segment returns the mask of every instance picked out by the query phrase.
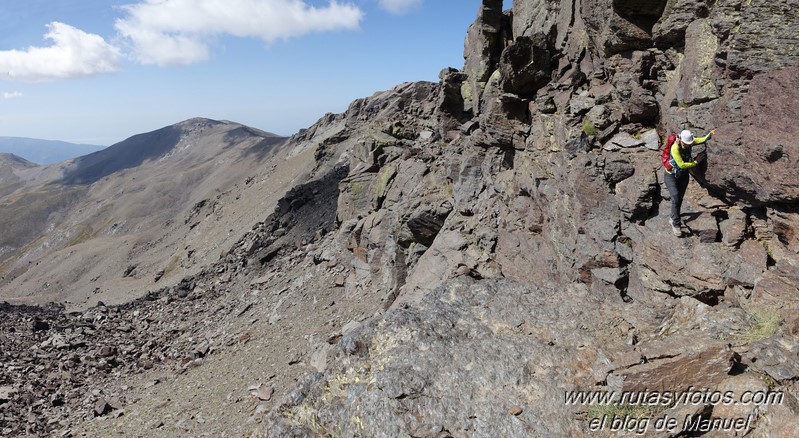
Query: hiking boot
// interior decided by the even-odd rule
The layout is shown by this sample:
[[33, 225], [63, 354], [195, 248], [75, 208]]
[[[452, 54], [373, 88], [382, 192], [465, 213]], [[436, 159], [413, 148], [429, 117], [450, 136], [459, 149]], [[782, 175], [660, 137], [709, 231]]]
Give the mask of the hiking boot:
[[682, 233], [683, 234], [680, 226], [672, 224], [671, 227], [673, 235], [677, 236], [678, 237], [682, 237]]

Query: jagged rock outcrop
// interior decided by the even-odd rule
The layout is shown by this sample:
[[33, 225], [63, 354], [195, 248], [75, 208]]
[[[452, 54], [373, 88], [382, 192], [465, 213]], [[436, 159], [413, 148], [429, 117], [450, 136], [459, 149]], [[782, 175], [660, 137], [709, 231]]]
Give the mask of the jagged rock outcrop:
[[502, 10], [503, 0], [483, 0], [478, 14], [478, 18], [470, 27], [467, 32], [465, 51], [466, 62], [464, 69], [468, 79], [468, 86], [464, 88], [464, 98], [467, 104], [475, 114], [479, 112], [481, 102], [480, 97], [484, 90], [499, 61], [499, 56], [510, 35], [506, 35], [507, 25], [507, 20]]
[[[742, 370], [763, 372], [788, 396], [787, 409], [761, 404], [759, 426], [768, 433], [784, 433], [785, 415], [797, 415], [795, 389], [786, 379], [792, 372], [768, 367], [757, 356], [788, 358], [791, 353], [767, 347], [769, 338], [795, 342], [793, 304], [799, 290], [791, 269], [797, 262], [794, 161], [797, 144], [792, 126], [797, 101], [787, 81], [796, 74], [796, 34], [755, 32], [752, 23], [773, 23], [778, 9], [781, 29], [799, 26], [790, 6], [759, 2], [588, 1], [518, 2], [502, 16], [495, 2], [484, 2], [467, 37], [464, 71], [443, 73], [438, 108], [424, 116], [448, 125], [439, 132], [453, 133], [452, 122], [472, 110], [472, 119], [463, 123], [459, 133], [442, 136], [442, 152], [426, 159], [422, 172], [394, 179], [394, 168], [411, 167], [405, 155], [388, 162], [371, 178], [409, 186], [430, 186], [434, 202], [412, 208], [411, 221], [424, 225], [425, 234], [382, 231], [357, 252], [356, 271], [372, 272], [370, 286], [390, 291], [391, 310], [343, 336], [336, 366], [303, 382], [293, 398], [277, 405], [265, 430], [271, 435], [342, 434], [437, 436], [480, 435], [489, 430], [508, 436], [588, 434], [588, 426], [563, 409], [547, 408], [557, 403], [545, 398], [557, 387], [681, 390], [697, 386], [713, 390], [730, 385], [742, 391]], [[543, 354], [509, 340], [504, 332], [529, 326], [538, 334], [554, 323], [527, 316], [531, 307], [547, 309], [554, 301], [571, 310], [582, 305], [591, 294], [594, 313], [575, 311], [590, 337], [592, 360], [569, 348], [556, 371], [544, 366], [541, 380], [503, 374], [506, 366], [544, 363]], [[710, 160], [695, 172], [684, 215], [693, 237], [676, 239], [668, 228], [669, 197], [662, 185], [658, 138], [687, 127], [702, 135], [713, 127], [719, 130], [707, 147]], [[403, 272], [404, 282], [362, 262], [388, 248], [394, 254], [415, 235], [415, 250], [390, 259], [391, 272]], [[537, 304], [520, 304], [507, 325], [491, 320], [493, 305], [508, 298], [524, 303], [528, 294], [548, 296]], [[621, 343], [610, 342], [604, 328], [591, 329], [594, 319], [614, 314], [623, 320]], [[669, 410], [667, 415], [708, 419], [730, 414], [721, 407], [683, 408]], [[364, 200], [371, 236], [389, 212]], [[510, 283], [493, 283], [498, 278], [560, 292], [521, 291]], [[472, 333], [481, 347], [459, 334], [473, 323], [492, 327]], [[490, 296], [468, 304], [471, 287], [492, 289]], [[478, 365], [488, 355], [497, 360], [493, 374]], [[458, 387], [465, 400], [449, 400], [446, 391]], [[499, 407], [481, 398], [488, 394], [507, 403]], [[342, 226], [338, 235], [352, 236], [358, 227]], [[485, 309], [478, 316], [459, 313], [474, 307]], [[652, 311], [630, 316], [642, 302]], [[472, 370], [467, 379], [458, 377], [460, 369]], [[558, 341], [546, 357], [557, 356]], [[484, 344], [503, 347], [483, 352]], [[372, 197], [385, 190], [371, 187]]]
[[[429, 294], [416, 307], [396, 309], [345, 332], [337, 348], [338, 360], [324, 375], [309, 376], [302, 390], [302, 406], [289, 396], [280, 402], [273, 416], [293, 416], [297, 422], [278, 422], [268, 433], [273, 436], [338, 435], [349, 436], [357, 434], [376, 437], [410, 436], [527, 436], [540, 434], [552, 436], [580, 435], [578, 425], [561, 414], [565, 379], [589, 379], [598, 351], [584, 347], [597, 342], [588, 333], [600, 333], [604, 311], [613, 314], [611, 299], [594, 297], [585, 286], [574, 287], [570, 292], [581, 298], [568, 305], [557, 298], [562, 291], [540, 289], [510, 281], [477, 281], [462, 278], [446, 283]], [[579, 320], [585, 330], [572, 330]], [[568, 369], [557, 365], [566, 362], [573, 364]]]

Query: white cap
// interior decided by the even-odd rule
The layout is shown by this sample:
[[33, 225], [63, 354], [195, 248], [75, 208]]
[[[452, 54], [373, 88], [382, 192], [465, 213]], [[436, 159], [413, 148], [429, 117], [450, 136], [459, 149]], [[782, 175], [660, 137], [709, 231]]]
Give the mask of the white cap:
[[689, 145], [693, 144], [694, 140], [694, 137], [690, 130], [683, 130], [680, 134], [680, 138], [681, 142], [682, 142]]

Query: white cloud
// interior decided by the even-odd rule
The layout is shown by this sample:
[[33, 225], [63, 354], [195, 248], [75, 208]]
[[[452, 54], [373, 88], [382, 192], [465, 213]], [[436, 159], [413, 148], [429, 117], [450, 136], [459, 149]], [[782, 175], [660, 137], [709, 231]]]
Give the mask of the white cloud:
[[396, 14], [403, 14], [408, 12], [412, 9], [422, 4], [422, 0], [378, 0], [381, 7], [389, 12]]
[[122, 36], [129, 39], [138, 62], [162, 65], [186, 65], [209, 58], [208, 42], [215, 37], [222, 35], [259, 38], [268, 43], [312, 33], [348, 29], [357, 29], [364, 14], [359, 8], [351, 4], [343, 4], [333, 0], [325, 7], [310, 6], [305, 0], [145, 0], [139, 3], [122, 7], [128, 15], [116, 21], [115, 26]]
[[13, 92], [3, 92], [2, 97], [4, 100], [8, 100], [21, 97], [24, 95], [20, 92], [15, 91]]
[[49, 31], [43, 36], [47, 40], [51, 40], [53, 44], [47, 47], [30, 47], [25, 50], [16, 50], [0, 51], [0, 75], [6, 79], [11, 79], [34, 82], [81, 77], [114, 72], [118, 70], [119, 50], [105, 42], [101, 36], [87, 33], [66, 24], [53, 22], [47, 25]]

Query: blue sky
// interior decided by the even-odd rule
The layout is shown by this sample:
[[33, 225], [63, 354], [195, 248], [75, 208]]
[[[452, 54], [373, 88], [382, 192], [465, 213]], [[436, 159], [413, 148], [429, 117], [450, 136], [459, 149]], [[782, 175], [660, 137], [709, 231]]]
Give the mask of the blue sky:
[[107, 145], [196, 116], [235, 121], [286, 136], [312, 124], [326, 112], [342, 112], [355, 98], [364, 97], [406, 81], [435, 80], [442, 67], [463, 67], [463, 44], [467, 28], [475, 19], [481, 0], [0, 0], [0, 136], [15, 136]]

